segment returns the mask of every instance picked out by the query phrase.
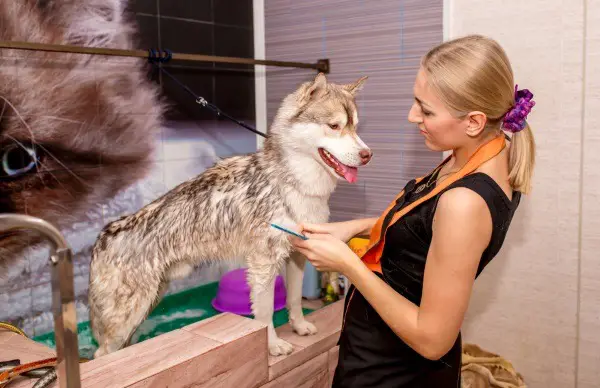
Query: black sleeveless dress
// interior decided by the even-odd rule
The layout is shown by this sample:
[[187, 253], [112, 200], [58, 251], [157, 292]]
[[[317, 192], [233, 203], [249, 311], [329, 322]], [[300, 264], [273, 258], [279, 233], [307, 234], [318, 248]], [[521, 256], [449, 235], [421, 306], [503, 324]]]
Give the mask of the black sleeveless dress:
[[[451, 350], [439, 360], [434, 361], [424, 358], [402, 341], [387, 325], [357, 289], [351, 286], [347, 294], [344, 309], [345, 319], [339, 341], [340, 350], [338, 364], [334, 375], [333, 388], [358, 388], [381, 387], [400, 388], [411, 387], [460, 388], [460, 372], [462, 347], [460, 334]], [[490, 243], [482, 255], [477, 272], [477, 277], [499, 251], [503, 243], [509, 226], [520, 200], [520, 192], [514, 192], [511, 200], [491, 177], [483, 173], [474, 173], [459, 180], [437, 195], [416, 207], [387, 229], [385, 244], [381, 259], [382, 275], [378, 274], [387, 284], [416, 305], [420, 305], [426, 259], [432, 237], [432, 223], [435, 209], [441, 193], [456, 187], [464, 187], [474, 191], [484, 199], [490, 210], [493, 226]], [[437, 177], [429, 175], [418, 186], [413, 179], [405, 186], [405, 194], [397, 200], [395, 205], [386, 216], [382, 230], [389, 224], [393, 215], [401, 209], [431, 191], [435, 186], [419, 189], [423, 183]]]

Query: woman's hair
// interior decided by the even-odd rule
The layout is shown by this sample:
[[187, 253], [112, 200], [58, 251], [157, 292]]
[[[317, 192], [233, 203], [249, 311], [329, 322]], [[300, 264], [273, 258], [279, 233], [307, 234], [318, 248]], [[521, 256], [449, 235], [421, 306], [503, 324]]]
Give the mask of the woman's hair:
[[[474, 111], [482, 111], [487, 117], [486, 130], [502, 130], [503, 117], [515, 106], [515, 87], [511, 65], [505, 52], [499, 44], [492, 39], [477, 35], [471, 35], [445, 42], [434, 48], [424, 56], [421, 64], [430, 85], [453, 114], [460, 117]], [[509, 153], [509, 177], [511, 186], [516, 190], [526, 194], [530, 189], [535, 159], [535, 143], [531, 129], [525, 121], [525, 127], [521, 130], [513, 133]]]

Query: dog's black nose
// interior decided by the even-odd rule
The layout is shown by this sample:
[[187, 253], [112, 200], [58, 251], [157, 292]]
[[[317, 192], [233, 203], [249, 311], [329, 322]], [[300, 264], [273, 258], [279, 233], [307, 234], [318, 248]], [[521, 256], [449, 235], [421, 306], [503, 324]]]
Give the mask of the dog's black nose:
[[367, 164], [371, 159], [373, 155], [373, 152], [369, 149], [364, 149], [359, 152], [359, 154], [360, 158], [363, 165]]

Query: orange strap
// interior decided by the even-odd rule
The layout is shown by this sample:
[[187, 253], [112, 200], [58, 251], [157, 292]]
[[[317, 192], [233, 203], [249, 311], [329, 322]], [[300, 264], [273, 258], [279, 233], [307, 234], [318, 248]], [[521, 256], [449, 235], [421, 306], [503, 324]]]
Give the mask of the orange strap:
[[57, 359], [56, 357], [50, 358], [32, 362], [27, 364], [23, 364], [15, 367], [0, 374], [0, 388], [5, 387], [10, 382], [27, 372], [45, 367], [51, 366], [53, 367], [57, 365]]
[[[460, 179], [476, 170], [483, 164], [497, 155], [506, 147], [505, 136], [502, 134], [487, 143], [479, 147], [464, 166], [457, 172], [438, 184], [431, 192], [414, 202], [405, 207], [394, 215], [386, 230], [398, 220], [417, 206], [430, 199]], [[382, 214], [372, 229], [370, 236], [369, 243], [361, 250], [357, 253], [362, 259], [365, 264], [373, 271], [381, 273], [381, 268], [380, 261], [385, 242], [385, 232], [383, 236], [383, 240], [379, 240], [382, 235], [382, 228], [385, 217], [394, 206], [397, 200], [404, 195], [404, 189], [388, 207]], [[417, 187], [424, 177], [420, 177], [416, 179]], [[446, 163], [450, 158], [446, 158], [437, 168]]]

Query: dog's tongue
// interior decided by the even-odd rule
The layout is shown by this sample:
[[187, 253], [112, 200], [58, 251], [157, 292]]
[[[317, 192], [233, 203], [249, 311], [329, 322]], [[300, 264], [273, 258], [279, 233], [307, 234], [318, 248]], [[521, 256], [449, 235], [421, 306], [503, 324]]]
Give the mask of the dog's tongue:
[[357, 178], [358, 169], [355, 167], [351, 167], [340, 164], [341, 170], [344, 177], [349, 183], [353, 183], [356, 182]]

